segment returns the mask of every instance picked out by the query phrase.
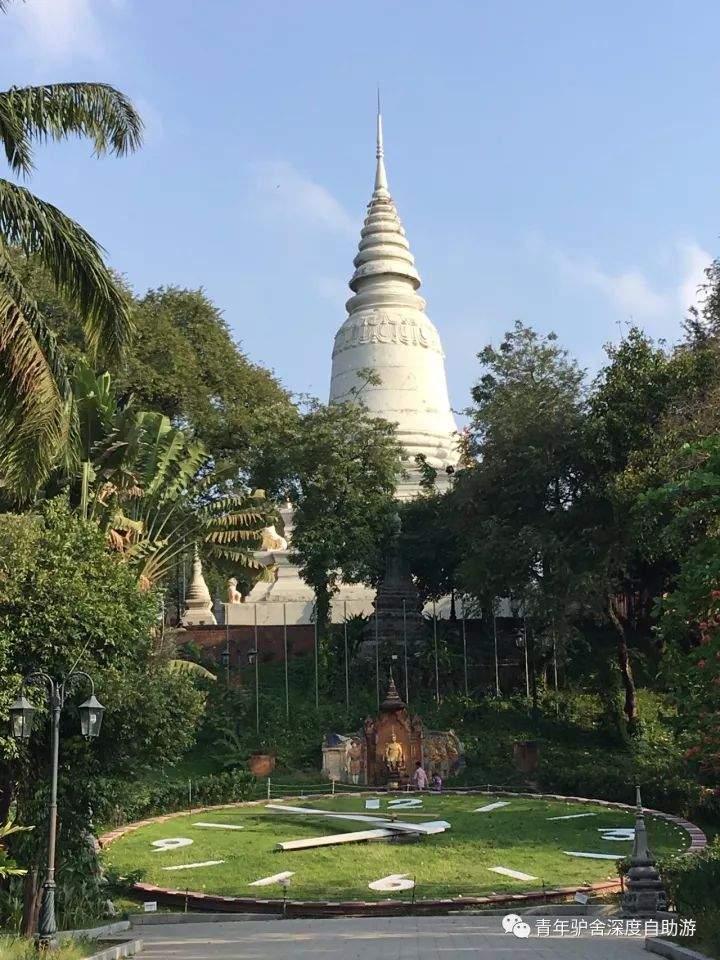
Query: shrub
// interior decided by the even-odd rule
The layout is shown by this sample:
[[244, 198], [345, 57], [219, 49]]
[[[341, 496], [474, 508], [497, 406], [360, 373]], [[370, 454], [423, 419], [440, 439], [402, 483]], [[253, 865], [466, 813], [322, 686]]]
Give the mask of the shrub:
[[205, 806], [249, 800], [257, 795], [256, 781], [248, 772], [241, 770], [205, 776], [192, 781], [192, 800], [187, 781], [164, 780], [152, 783], [142, 782], [130, 783], [107, 778], [96, 781], [93, 802], [97, 823], [105, 827], [116, 826], [169, 812], [184, 810], [192, 806]]
[[706, 850], [692, 856], [667, 858], [659, 863], [661, 874], [671, 901], [679, 915], [696, 920], [698, 949], [709, 950], [715, 957], [720, 951], [720, 916], [717, 900], [720, 889], [720, 840], [716, 839]]

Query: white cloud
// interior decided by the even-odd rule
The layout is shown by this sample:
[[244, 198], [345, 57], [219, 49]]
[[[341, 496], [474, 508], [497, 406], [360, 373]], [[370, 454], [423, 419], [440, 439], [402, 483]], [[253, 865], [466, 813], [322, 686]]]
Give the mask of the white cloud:
[[706, 282], [705, 269], [709, 266], [713, 259], [712, 255], [693, 241], [685, 241], [677, 244], [677, 249], [683, 265], [683, 277], [678, 288], [678, 300], [680, 308], [684, 313], [691, 306], [697, 306], [699, 302], [698, 289], [700, 285]]
[[609, 273], [590, 260], [570, 256], [558, 250], [552, 250], [551, 255], [552, 259], [562, 276], [574, 285], [591, 287], [598, 291], [622, 312], [634, 317], [645, 317], [657, 315], [665, 312], [668, 305], [665, 297], [651, 288], [650, 284], [638, 269], [629, 269], [617, 274]]
[[635, 266], [616, 272], [607, 271], [594, 260], [581, 256], [571, 255], [546, 243], [542, 238], [531, 237], [531, 246], [554, 264], [560, 276], [574, 286], [591, 288], [599, 293], [625, 317], [637, 320], [658, 318], [683, 313], [698, 301], [698, 286], [704, 281], [704, 270], [713, 259], [712, 255], [693, 240], [677, 241], [665, 270], [669, 278], [667, 285], [662, 287], [652, 282], [645, 273]]
[[351, 295], [347, 282], [337, 278], [327, 277], [320, 277], [316, 283], [316, 288], [319, 295], [325, 300], [336, 306], [343, 307]]
[[356, 235], [358, 226], [342, 205], [326, 188], [299, 172], [290, 162], [283, 161], [256, 163], [253, 187], [257, 199], [261, 202], [263, 211], [287, 223], [324, 230], [345, 235]]
[[22, 52], [37, 61], [54, 62], [77, 58], [97, 60], [103, 57], [106, 51], [98, 16], [103, 10], [122, 8], [125, 0], [27, 0], [12, 4], [8, 13], [8, 26], [14, 27]]

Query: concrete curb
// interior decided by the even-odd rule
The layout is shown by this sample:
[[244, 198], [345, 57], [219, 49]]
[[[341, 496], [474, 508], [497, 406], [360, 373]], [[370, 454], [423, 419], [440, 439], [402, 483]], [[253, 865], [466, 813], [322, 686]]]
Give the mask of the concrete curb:
[[130, 922], [127, 920], [122, 920], [91, 928], [65, 931], [61, 931], [57, 937], [61, 941], [74, 938], [76, 939], [99, 940], [113, 937], [117, 934], [124, 933], [130, 929]]
[[[347, 915], [352, 916], [374, 915], [383, 916], [430, 913], [436, 914], [469, 908], [517, 904], [547, 903], [549, 899], [566, 901], [579, 892], [594, 894], [620, 893], [622, 885], [619, 879], [614, 881], [482, 897], [461, 897], [432, 900], [338, 901], [323, 900], [311, 901], [271, 899], [267, 900], [206, 894], [196, 891], [183, 891], [142, 883], [133, 884], [129, 889], [166, 905], [213, 913], [259, 913], [301, 917]], [[125, 825], [102, 835], [98, 840], [103, 849], [117, 839], [144, 826], [165, 822], [174, 818], [208, 811], [265, 805], [266, 799], [209, 806], [174, 812]], [[581, 797], [502, 790], [457, 789], [444, 791], [452, 795], [503, 796], [569, 801], [634, 812], [634, 805]], [[682, 827], [690, 835], [690, 845], [683, 855], [695, 853], [707, 846], [707, 837], [697, 826], [682, 818], [649, 808], [644, 808], [645, 812]], [[324, 799], [337, 794], [314, 794], [312, 799]], [[354, 795], [375, 794], [379, 791], [367, 790]], [[284, 800], [299, 799], [287, 796]]]
[[255, 914], [251, 913], [235, 914], [206, 912], [202, 913], [191, 913], [168, 912], [164, 913], [129, 913], [129, 923], [132, 927], [177, 924], [197, 923], [198, 922], [207, 923], [237, 921], [263, 921], [277, 919], [273, 914]]
[[112, 944], [93, 954], [85, 960], [120, 960], [120, 958], [133, 956], [140, 953], [143, 948], [143, 941], [140, 939], [129, 939]]
[[[196, 912], [182, 913], [140, 913], [128, 915], [132, 926], [170, 925], [198, 923], [228, 923], [252, 921], [269, 921], [278, 919], [277, 914], [225, 913]], [[610, 914], [611, 907], [583, 906], [571, 903], [524, 908], [518, 906], [518, 912], [524, 916], [539, 917], [602, 917]], [[496, 916], [504, 917], [508, 910], [482, 910], [482, 917]], [[344, 919], [344, 915], [334, 915], [321, 918], [328, 921]]]
[[707, 956], [687, 948], [668, 941], [657, 938], [647, 938], [645, 942], [645, 949], [648, 951], [671, 960], [711, 960]]

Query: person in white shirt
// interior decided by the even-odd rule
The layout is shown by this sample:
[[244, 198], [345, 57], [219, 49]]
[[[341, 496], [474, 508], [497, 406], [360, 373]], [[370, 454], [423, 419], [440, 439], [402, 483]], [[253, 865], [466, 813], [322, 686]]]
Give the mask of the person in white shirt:
[[422, 766], [421, 761], [416, 761], [416, 769], [413, 775], [413, 785], [416, 790], [423, 790], [427, 789], [428, 782], [428, 778], [426, 773]]

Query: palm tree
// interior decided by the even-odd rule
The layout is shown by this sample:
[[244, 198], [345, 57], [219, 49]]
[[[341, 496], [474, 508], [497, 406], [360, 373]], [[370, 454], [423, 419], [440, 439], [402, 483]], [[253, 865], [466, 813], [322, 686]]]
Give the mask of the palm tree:
[[[79, 224], [20, 184], [0, 177], [0, 482], [14, 499], [29, 498], [45, 478], [62, 443], [73, 428], [69, 378], [53, 334], [13, 268], [8, 253], [12, 248], [43, 263], [61, 294], [83, 317], [87, 351], [90, 358], [116, 359], [122, 352], [132, 331], [127, 303], [103, 260], [101, 247]], [[34, 144], [84, 135], [92, 142], [96, 155], [111, 153], [119, 156], [136, 149], [141, 142], [142, 122], [129, 100], [113, 87], [99, 83], [64, 83], [11, 89], [0, 93], [0, 139], [11, 174], [28, 178], [34, 167]], [[7, 5], [0, 0], [0, 12]]]
[[261, 569], [251, 552], [260, 545], [263, 528], [272, 522], [274, 510], [266, 503], [263, 490], [236, 489], [233, 469], [214, 462], [202, 444], [171, 424], [170, 419], [159, 413], [136, 410], [132, 400], [123, 407], [119, 404], [107, 373], [96, 375], [85, 361], [78, 362], [72, 378], [73, 401], [78, 427], [68, 479], [71, 498], [85, 518], [96, 521], [107, 534], [109, 545], [133, 566], [143, 587], [157, 585], [168, 577], [178, 560], [198, 546], [206, 555], [233, 561], [249, 570]]

